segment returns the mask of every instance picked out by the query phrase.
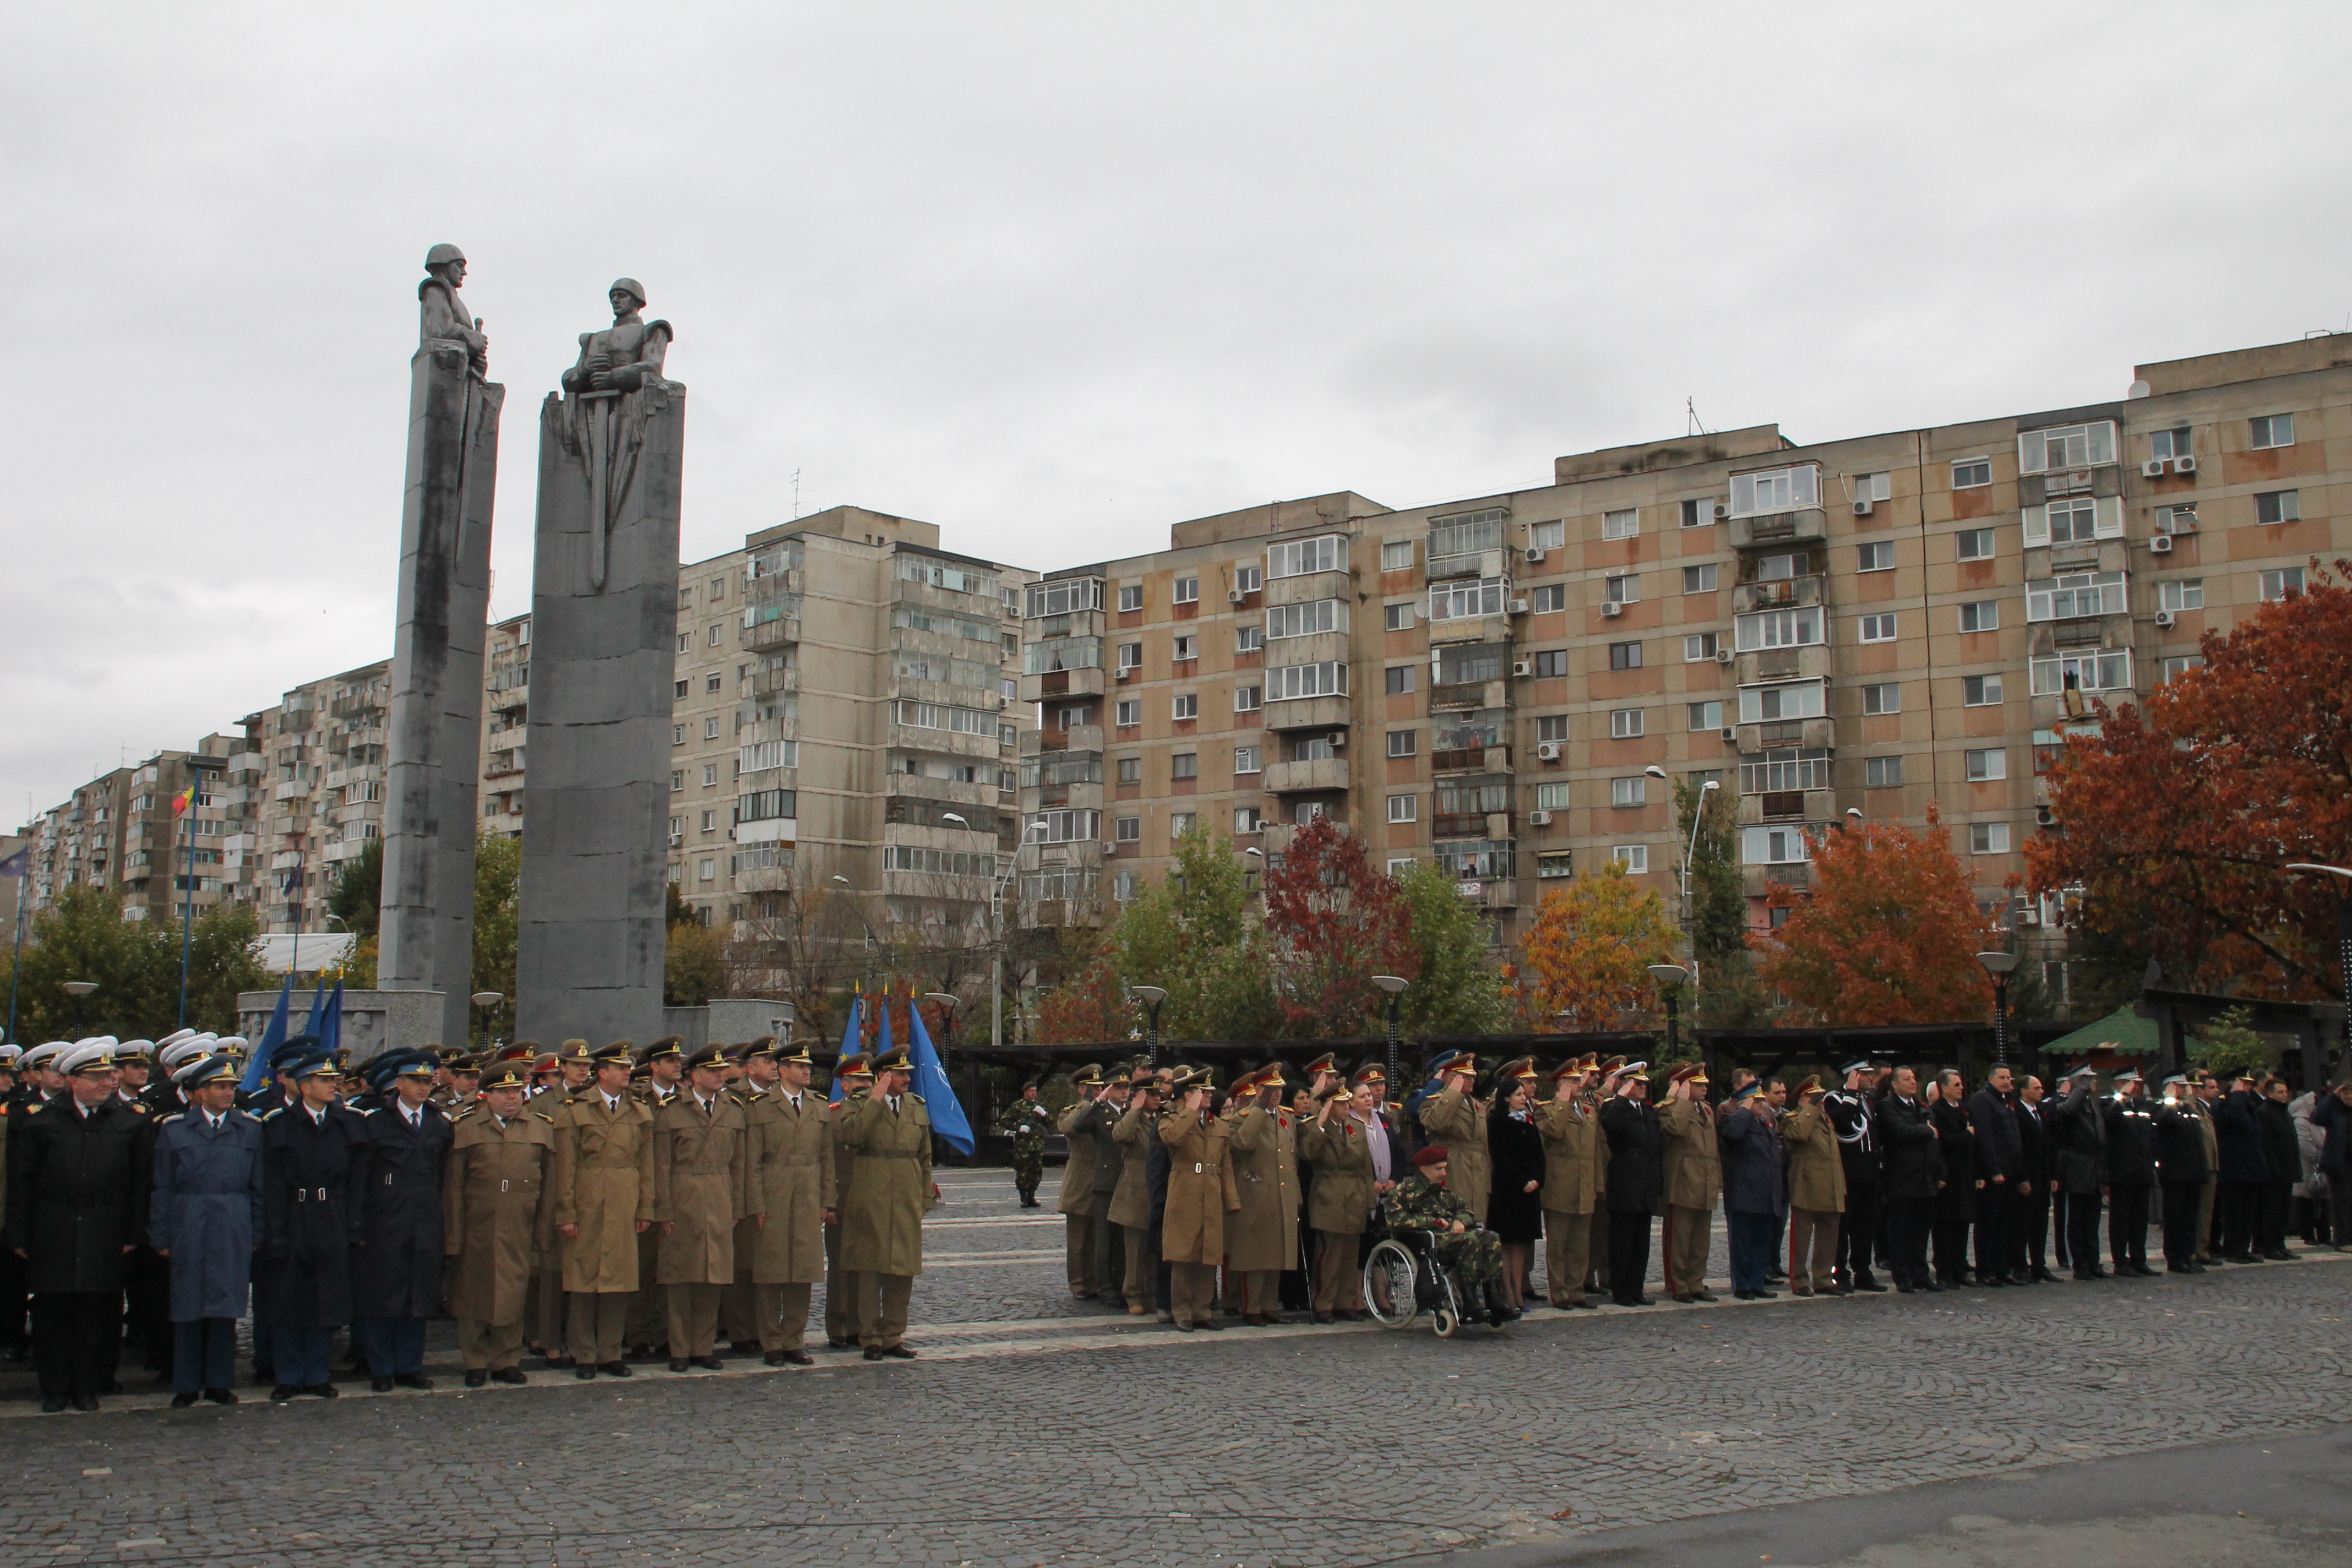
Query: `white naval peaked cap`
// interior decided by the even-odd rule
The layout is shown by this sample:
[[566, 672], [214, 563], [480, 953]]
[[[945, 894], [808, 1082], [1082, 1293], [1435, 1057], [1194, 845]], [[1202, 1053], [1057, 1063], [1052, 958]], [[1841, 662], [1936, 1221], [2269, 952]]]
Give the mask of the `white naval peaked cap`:
[[20, 1065], [26, 1068], [43, 1065], [60, 1053], [73, 1048], [74, 1042], [58, 1040], [45, 1043], [24, 1052], [20, 1060]]
[[199, 1032], [192, 1028], [181, 1027], [154, 1043], [160, 1049], [176, 1045], [184, 1040], [195, 1037]]
[[68, 1075], [91, 1066], [111, 1067], [115, 1043], [111, 1037], [100, 1037], [75, 1046], [58, 1058], [57, 1069]]
[[13, 1066], [23, 1054], [23, 1047], [14, 1044], [0, 1044], [0, 1061]]
[[158, 1055], [159, 1064], [168, 1069], [175, 1068], [192, 1059], [205, 1055], [212, 1048], [211, 1042], [199, 1038], [182, 1041], [163, 1048]]

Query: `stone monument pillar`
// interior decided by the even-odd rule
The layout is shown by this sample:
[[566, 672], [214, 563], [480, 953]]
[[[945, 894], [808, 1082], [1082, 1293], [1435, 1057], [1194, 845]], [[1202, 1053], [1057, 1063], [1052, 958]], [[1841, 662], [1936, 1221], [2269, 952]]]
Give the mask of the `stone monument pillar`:
[[480, 721], [499, 428], [504, 387], [486, 381], [486, 339], [457, 298], [467, 266], [456, 246], [434, 246], [420, 289], [421, 343], [413, 360], [400, 569], [388, 737], [378, 984], [383, 990], [440, 992], [437, 1026], [426, 1038], [394, 1040], [395, 1045], [464, 1044], [468, 1035]]
[[609, 289], [614, 326], [582, 336], [580, 358], [542, 407], [534, 569], [531, 690], [518, 943], [518, 1037], [651, 1040], [662, 1036], [668, 795], [685, 387], [662, 376], [670, 325], [643, 318], [643, 286], [623, 278]]

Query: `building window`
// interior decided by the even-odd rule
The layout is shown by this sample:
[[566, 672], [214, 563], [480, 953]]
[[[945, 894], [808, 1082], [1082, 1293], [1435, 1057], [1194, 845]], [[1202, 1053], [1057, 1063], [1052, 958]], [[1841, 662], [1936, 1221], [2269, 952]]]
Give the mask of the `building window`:
[[1742, 828], [1742, 861], [1748, 865], [1780, 865], [1807, 862], [1810, 858], [1810, 844], [1803, 827], [1758, 826]]
[[1868, 757], [1864, 760], [1865, 786], [1873, 788], [1899, 786], [1903, 782], [1903, 758], [1899, 755]]
[[672, 793], [682, 793], [685, 787], [685, 775], [683, 770], [673, 770], [670, 774], [670, 785]]
[[706, 833], [715, 831], [716, 827], [716, 811], [705, 810], [700, 815], [699, 830]]
[[1629, 574], [1604, 575], [1604, 602], [1622, 605], [1639, 602], [1638, 576]]
[[2258, 523], [2272, 524], [2300, 520], [2299, 490], [2289, 489], [2257, 493], [2255, 499]]
[[1605, 511], [1603, 518], [1602, 539], [1607, 540], [1617, 540], [1633, 537], [1638, 533], [1638, 509], [1628, 508]]
[[1562, 548], [1564, 544], [1564, 521], [1560, 520], [1549, 520], [1531, 524], [1529, 531], [1529, 544], [1531, 548], [1551, 550]]
[[723, 676], [720, 672], [713, 671], [706, 677], [706, 693], [715, 693], [720, 691]]
[[1129, 871], [1122, 871], [1114, 879], [1114, 897], [1117, 901], [1123, 902], [1131, 901], [1136, 898], [1139, 885], [1139, 879], [1136, 873]]
[[2304, 592], [2305, 584], [2305, 569], [2299, 566], [2262, 571], [2259, 576], [2260, 599], [2265, 603], [2278, 602], [2298, 596]]
[[1991, 528], [1979, 528], [1962, 531], [1956, 535], [1958, 559], [1963, 561], [1989, 559], [1996, 553], [1996, 531]]
[[1568, 809], [1570, 805], [1570, 785], [1564, 783], [1538, 784], [1536, 789], [1536, 805], [1538, 809], [1556, 811]]
[[1999, 706], [2002, 700], [2002, 678], [1998, 674], [1969, 676], [1963, 678], [1964, 706], [1970, 707]]
[[2200, 609], [2204, 606], [2204, 586], [2201, 579], [2168, 580], [2158, 584], [2159, 608], [2175, 612]]
[[1609, 645], [1610, 667], [1613, 671], [1642, 668], [1642, 646], [1639, 641], [1614, 642]]
[[1262, 689], [1256, 685], [1237, 686], [1234, 692], [1234, 706], [1236, 712], [1258, 711], [1262, 704]]
[[[682, 837], [685, 828], [685, 818], [681, 816], [671, 816], [668, 823], [668, 831], [673, 839]], [[709, 819], [713, 814], [704, 813], [706, 831], [709, 827]]]
[[1645, 805], [1646, 779], [1643, 775], [1611, 779], [1611, 804], [1612, 807], [1637, 807]]
[[1191, 812], [1179, 812], [1171, 814], [1170, 821], [1171, 838], [1180, 838], [1193, 830], [1197, 824], [1197, 814]]
[[1114, 842], [1125, 843], [1140, 842], [1140, 816], [1120, 816], [1114, 819]]
[[1503, 614], [1505, 608], [1508, 580], [1499, 577], [1435, 584], [1429, 589], [1428, 616], [1431, 622]]
[[1413, 605], [1410, 602], [1387, 604], [1384, 607], [1384, 629], [1391, 631], [1410, 630], [1413, 625]]
[[1759, 582], [1788, 581], [1810, 574], [1809, 555], [1803, 552], [1763, 556], [1758, 561], [1756, 576]]
[[1171, 778], [1175, 780], [1197, 779], [1197, 753], [1176, 753], [1171, 756]]
[[1682, 572], [1683, 594], [1689, 595], [1715, 591], [1717, 586], [1717, 564], [1711, 563], [1683, 567]]
[[1574, 876], [1573, 851], [1546, 851], [1538, 853], [1536, 857], [1537, 875], [1539, 879], [1570, 878]]
[[1715, 658], [1718, 648], [1718, 634], [1714, 632], [1685, 634], [1684, 638], [1685, 662], [1698, 662], [1711, 660]]
[[712, 787], [718, 784], [718, 765], [714, 763], [705, 763], [702, 769], [702, 784], [704, 787]]
[[1739, 696], [1739, 721], [1743, 723], [1769, 722], [1822, 716], [1824, 711], [1825, 681], [1812, 680], [1740, 688]]
[[1140, 724], [1140, 700], [1121, 700], [1116, 705], [1115, 723], [1120, 727], [1133, 727]]
[[2250, 445], [2254, 450], [2287, 447], [2294, 444], [2294, 416], [2291, 413], [2257, 417], [2250, 420]]
[[1545, 613], [1565, 610], [1565, 584], [1553, 584], [1538, 586], [1533, 589], [1530, 595], [1530, 608], [1533, 613]]
[[707, 647], [715, 647], [720, 646], [723, 634], [723, 626], [719, 624], [713, 624], [707, 628]]
[[1735, 645], [1742, 652], [1809, 646], [1823, 641], [1822, 612], [1817, 607], [1808, 606], [1789, 609], [1772, 610], [1735, 617]]
[[2026, 583], [2029, 623], [2127, 613], [2127, 579], [2124, 573], [2090, 573], [2062, 575]]
[[1197, 603], [1199, 596], [1199, 580], [1197, 576], [1178, 577], [1174, 580], [1172, 602], [1176, 604]]
[[1991, 483], [1991, 466], [1989, 458], [1973, 458], [1967, 459], [1955, 460], [1951, 465], [1950, 487], [1954, 489], [1986, 487]]
[[1570, 719], [1565, 715], [1546, 715], [1536, 719], [1536, 737], [1538, 742], [1566, 742], [1569, 739]]
[[2021, 433], [2018, 437], [2021, 473], [2034, 474], [2107, 464], [2116, 462], [2116, 426], [2113, 421], [2098, 421], [2077, 426]]
[[1759, 761], [1739, 763], [1739, 790], [1742, 795], [1828, 788], [1832, 784], [1831, 762], [1827, 749], [1783, 749], [1764, 751]]
[[1281, 667], [1268, 671], [1265, 685], [1268, 700], [1286, 700], [1347, 694], [1349, 665], [1343, 661], [1328, 661], [1319, 663]]
[[2010, 849], [2010, 824], [2006, 822], [1979, 822], [1969, 824], [1970, 852], [1977, 855], [2007, 853]]
[[1237, 774], [1257, 774], [1261, 770], [1259, 748], [1254, 745], [1235, 746], [1234, 756], [1234, 772]]
[[1970, 782], [1986, 782], [2000, 780], [2006, 777], [2006, 751], [1997, 749], [1970, 750], [1964, 752], [1964, 770], [1966, 779]]
[[1143, 646], [1139, 642], [1118, 644], [1117, 653], [1118, 668], [1122, 670], [1140, 668], [1142, 663]]
[[1391, 823], [1411, 823], [1418, 820], [1417, 796], [1410, 794], [1387, 796], [1387, 820]]
[[716, 858], [707, 858], [700, 860], [698, 865], [698, 880], [707, 883], [714, 881], [716, 877]]
[[673, 725], [673, 747], [681, 746], [686, 743], [687, 736], [687, 726], [681, 723]]
[[1386, 741], [1387, 755], [1392, 758], [1408, 758], [1415, 755], [1417, 747], [1416, 731], [1410, 730], [1388, 731]]
[[1622, 709], [1610, 711], [1612, 739], [1638, 738], [1644, 734], [1643, 717], [1644, 710], [1640, 709]]
[[1137, 756], [1125, 756], [1117, 759], [1117, 783], [1123, 784], [1135, 784], [1140, 783], [1140, 758]]
[[1381, 548], [1381, 569], [1385, 572], [1410, 571], [1413, 563], [1413, 542], [1408, 540], [1384, 542]]
[[1290, 577], [1318, 572], [1347, 570], [1347, 541], [1343, 535], [1328, 535], [1276, 544], [1268, 549], [1265, 574], [1268, 579]]
[[1723, 704], [1719, 700], [1688, 703], [1687, 708], [1688, 721], [1686, 727], [1693, 731], [1720, 730], [1723, 726]]
[[1787, 512], [1801, 508], [1819, 507], [1819, 468], [1811, 464], [1732, 477], [1730, 514], [1737, 518]]
[[1414, 666], [1390, 666], [1385, 670], [1386, 692], [1390, 695], [1409, 694], [1414, 690]]
[[684, 700], [689, 695], [690, 686], [690, 679], [682, 679], [675, 682], [674, 694], [676, 699]]
[[677, 636], [677, 652], [681, 655], [688, 653], [690, 646], [690, 633], [680, 632]]
[[2161, 662], [2161, 679], [2164, 683], [2169, 683], [2192, 669], [2203, 668], [2204, 660], [2201, 655], [2166, 657]]
[[1858, 548], [1858, 571], [1864, 573], [1890, 570], [1895, 566], [1893, 543], [1890, 540], [1861, 544]]
[[1644, 845], [1620, 845], [1612, 847], [1612, 859], [1624, 868], [1628, 875], [1645, 875], [1648, 868], [1648, 847]]
[[714, 715], [705, 717], [703, 734], [704, 740], [716, 740], [719, 734], [719, 718]]
[[1236, 835], [1251, 835], [1259, 833], [1262, 829], [1262, 808], [1256, 805], [1235, 806], [1234, 816], [1234, 830]]
[[1958, 606], [1958, 621], [1959, 632], [1967, 633], [1993, 631], [1999, 628], [1999, 601], [1965, 602]]
[[1566, 649], [1538, 650], [1531, 661], [1534, 674], [1537, 678], [1563, 678], [1569, 673], [1569, 655]]
[[2027, 546], [2045, 544], [2055, 546], [2085, 543], [2098, 538], [2121, 537], [2125, 531], [2120, 499], [2079, 496], [2049, 502], [2042, 507], [2025, 509], [2021, 531]]
[[1118, 590], [1118, 605], [1121, 612], [1139, 611], [1143, 606], [1143, 587], [1139, 584], [1122, 585]]
[[1176, 636], [1172, 640], [1171, 659], [1176, 662], [1187, 662], [1198, 659], [1197, 635]]
[[1896, 616], [1891, 613], [1862, 616], [1860, 619], [1859, 640], [1864, 643], [1888, 642], [1896, 638]]
[[1172, 698], [1171, 718], [1178, 721], [1196, 719], [1198, 714], [1197, 693], [1179, 693]]
[[2078, 654], [2029, 660], [2030, 692], [2035, 696], [2060, 696], [2068, 689], [2089, 691], [2129, 689], [2132, 683], [2130, 649], [2093, 649]]
[[1265, 637], [1264, 627], [1259, 625], [1247, 625], [1235, 627], [1235, 652], [1242, 655], [1263, 650]]
[[1891, 494], [1891, 475], [1885, 471], [1851, 475], [1852, 498], [1855, 501], [1875, 503], [1889, 500]]
[[2191, 429], [2187, 426], [2156, 431], [2150, 435], [2150, 457], [2156, 460], [2166, 461], [2193, 456]]
[[1689, 528], [1710, 524], [1715, 521], [1714, 503], [1709, 498], [1682, 500], [1678, 504], [1680, 527]]

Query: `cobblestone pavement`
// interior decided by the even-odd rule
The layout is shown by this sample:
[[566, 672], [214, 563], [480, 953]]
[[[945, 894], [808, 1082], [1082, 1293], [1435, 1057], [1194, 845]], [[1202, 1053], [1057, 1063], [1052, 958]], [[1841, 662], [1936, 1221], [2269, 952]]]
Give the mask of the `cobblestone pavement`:
[[11, 1420], [10, 1510], [0, 1517], [0, 1563], [87, 1562], [613, 1564], [856, 1561], [994, 1567], [1066, 1563], [1332, 1568], [1517, 1545], [1565, 1547], [1595, 1531], [2324, 1426], [2352, 1413], [2351, 1256], [2118, 1284], [1534, 1315], [1509, 1329], [1452, 1341], [1347, 1324], [1186, 1335], [1067, 1300], [1056, 1216], [1016, 1213], [1002, 1173], [950, 1173], [913, 1307], [918, 1362], [877, 1364], [820, 1352], [820, 1366], [595, 1381], [536, 1371], [530, 1387], [367, 1396], [169, 1413], [158, 1394], [110, 1400], [101, 1415]]

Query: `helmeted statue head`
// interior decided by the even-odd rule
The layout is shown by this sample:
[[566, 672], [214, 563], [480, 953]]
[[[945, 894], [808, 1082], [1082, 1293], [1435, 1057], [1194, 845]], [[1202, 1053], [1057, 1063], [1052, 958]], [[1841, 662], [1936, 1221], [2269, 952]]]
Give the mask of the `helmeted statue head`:
[[622, 277], [614, 280], [608, 289], [608, 295], [615, 293], [626, 293], [640, 310], [646, 305], [647, 300], [644, 286], [633, 278]]
[[424, 264], [425, 269], [429, 271], [452, 263], [462, 265], [467, 260], [460, 247], [446, 242], [434, 245], [429, 249]]

